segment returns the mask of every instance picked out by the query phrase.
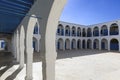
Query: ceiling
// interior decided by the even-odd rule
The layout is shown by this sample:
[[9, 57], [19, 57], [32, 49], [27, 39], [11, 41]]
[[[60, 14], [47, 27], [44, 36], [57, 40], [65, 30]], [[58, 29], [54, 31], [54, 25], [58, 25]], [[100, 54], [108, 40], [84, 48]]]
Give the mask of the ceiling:
[[5, 34], [12, 34], [18, 26], [22, 20], [26, 15], [34, 3], [35, 0], [0, 0], [0, 33]]

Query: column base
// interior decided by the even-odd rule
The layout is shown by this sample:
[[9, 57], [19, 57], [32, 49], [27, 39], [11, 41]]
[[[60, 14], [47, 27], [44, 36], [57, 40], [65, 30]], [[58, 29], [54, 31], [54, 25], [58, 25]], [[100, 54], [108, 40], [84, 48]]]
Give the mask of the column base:
[[33, 80], [33, 78], [31, 77], [27, 77], [26, 75], [25, 80]]

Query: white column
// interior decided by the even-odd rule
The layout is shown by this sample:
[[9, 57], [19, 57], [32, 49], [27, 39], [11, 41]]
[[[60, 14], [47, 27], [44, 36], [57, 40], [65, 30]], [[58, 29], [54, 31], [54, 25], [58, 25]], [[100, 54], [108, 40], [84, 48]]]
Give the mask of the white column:
[[19, 31], [17, 29], [16, 36], [16, 51], [17, 53], [16, 52], [17, 56], [17, 62], [19, 62]]
[[108, 39], [108, 51], [110, 51], [110, 39]]
[[70, 40], [70, 51], [71, 49], [71, 38]]
[[20, 68], [23, 68], [24, 66], [24, 51], [25, 47], [24, 44], [25, 34], [23, 26], [21, 26], [20, 33], [20, 41], [19, 39], [20, 46], [19, 44], [20, 52]]
[[65, 39], [63, 39], [63, 50], [65, 50]]
[[85, 38], [85, 49], [87, 49], [87, 40]]
[[83, 46], [83, 40], [81, 38], [81, 46], [80, 44], [81, 49], [83, 49], [82, 44]]
[[101, 50], [101, 39], [99, 39], [99, 50]]
[[91, 40], [91, 49], [93, 49], [93, 40]]
[[16, 46], [15, 41], [16, 43], [15, 38], [15, 34], [14, 32], [12, 39], [12, 48], [14, 57], [16, 60]]
[[77, 44], [77, 38], [76, 41], [76, 51], [78, 49]]
[[[119, 53], [120, 51], [120, 38], [118, 42], [119, 42]], [[120, 32], [119, 33], [120, 35]]]

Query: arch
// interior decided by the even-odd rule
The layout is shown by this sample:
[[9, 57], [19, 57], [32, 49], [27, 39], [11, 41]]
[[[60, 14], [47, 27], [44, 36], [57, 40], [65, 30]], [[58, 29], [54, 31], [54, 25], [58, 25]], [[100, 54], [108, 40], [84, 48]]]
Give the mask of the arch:
[[72, 39], [71, 46], [72, 49], [76, 49], [76, 40], [74, 39]]
[[59, 24], [58, 26], [57, 33], [58, 35], [63, 36], [64, 36], [64, 28], [62, 24]]
[[70, 36], [70, 26], [68, 24], [65, 28], [65, 36]]
[[86, 32], [84, 27], [82, 30], [82, 37], [86, 37]]
[[97, 39], [95, 39], [93, 45], [94, 50], [95, 49], [99, 49], [99, 40]]
[[70, 41], [71, 40], [67, 39], [65, 41], [65, 49], [68, 50], [70, 49]]
[[108, 30], [107, 25], [103, 25], [101, 28], [101, 36], [107, 36], [108, 34]]
[[81, 28], [79, 26], [77, 29], [77, 36], [80, 37], [81, 35]]
[[82, 48], [85, 49], [86, 47], [86, 41], [84, 39], [82, 42]]
[[87, 31], [87, 37], [91, 37], [92, 35], [92, 33], [91, 28], [88, 28]]
[[89, 38], [87, 41], [87, 49], [92, 49], [92, 42]]
[[63, 50], [63, 47], [64, 43], [62, 38], [58, 39], [58, 41], [57, 46], [58, 50]]
[[111, 23], [110, 30], [110, 35], [119, 35], [119, 27], [117, 23], [113, 23], [112, 25]]
[[82, 40], [78, 39], [77, 44], [77, 48], [80, 49], [81, 49], [81, 41]]
[[110, 50], [119, 50], [119, 41], [116, 39], [111, 39], [110, 42]]
[[102, 39], [101, 42], [101, 49], [103, 50], [107, 50], [108, 48], [108, 43], [107, 39]]
[[76, 29], [74, 25], [72, 28], [72, 36], [76, 36]]
[[96, 25], [96, 27], [94, 27], [93, 32], [93, 36], [99, 36], [99, 29]]

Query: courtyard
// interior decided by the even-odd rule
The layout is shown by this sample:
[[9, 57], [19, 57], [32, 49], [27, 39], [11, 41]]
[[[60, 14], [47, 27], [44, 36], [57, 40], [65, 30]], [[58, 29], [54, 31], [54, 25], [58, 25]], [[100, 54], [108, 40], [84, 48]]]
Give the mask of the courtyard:
[[[120, 70], [120, 53], [116, 52], [109, 52], [105, 50], [101, 51], [97, 50], [71, 50], [66, 51], [58, 51], [58, 56], [56, 62], [56, 80], [120, 80], [119, 78]], [[11, 65], [4, 65], [0, 67], [0, 80], [24, 80], [26, 68], [24, 67], [23, 69], [19, 69], [19, 65], [18, 64], [14, 62], [14, 59], [12, 63], [11, 62], [8, 62], [9, 64], [11, 63]], [[42, 64], [40, 58], [40, 54], [38, 53], [34, 53], [33, 72], [33, 80], [42, 80]], [[2, 60], [1, 59], [2, 63], [0, 61], [0, 64], [4, 64]], [[13, 62], [14, 64], [16, 65], [12, 65]], [[8, 58], [10, 57], [5, 58], [7, 59]], [[6, 60], [4, 61], [7, 62]], [[9, 59], [7, 60], [9, 61]]]

